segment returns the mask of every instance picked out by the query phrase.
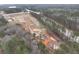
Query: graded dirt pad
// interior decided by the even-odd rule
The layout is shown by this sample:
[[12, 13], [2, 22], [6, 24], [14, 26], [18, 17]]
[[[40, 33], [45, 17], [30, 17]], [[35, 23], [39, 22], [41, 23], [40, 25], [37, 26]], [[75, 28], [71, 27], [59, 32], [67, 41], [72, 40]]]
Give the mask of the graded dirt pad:
[[7, 20], [11, 22], [10, 20], [12, 20], [12, 22], [21, 24], [27, 31], [29, 27], [32, 26], [35, 28], [39, 27], [39, 23], [32, 15], [28, 13], [21, 12], [19, 13], [6, 14], [4, 16]]

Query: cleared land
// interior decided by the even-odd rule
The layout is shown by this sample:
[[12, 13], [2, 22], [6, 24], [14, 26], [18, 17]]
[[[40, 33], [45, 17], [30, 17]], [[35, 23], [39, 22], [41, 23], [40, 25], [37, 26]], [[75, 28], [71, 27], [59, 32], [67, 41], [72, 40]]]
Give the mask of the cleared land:
[[43, 28], [42, 29], [40, 24], [35, 17], [34, 17], [29, 13], [25, 12], [21, 12], [19, 13], [5, 14], [4, 15], [4, 16], [9, 23], [16, 24], [20, 24], [23, 29], [27, 32], [30, 32], [33, 36], [35, 34], [36, 43], [37, 41], [39, 44], [40, 40], [48, 49], [56, 49], [57, 47], [57, 40], [55, 38], [48, 34], [47, 29]]

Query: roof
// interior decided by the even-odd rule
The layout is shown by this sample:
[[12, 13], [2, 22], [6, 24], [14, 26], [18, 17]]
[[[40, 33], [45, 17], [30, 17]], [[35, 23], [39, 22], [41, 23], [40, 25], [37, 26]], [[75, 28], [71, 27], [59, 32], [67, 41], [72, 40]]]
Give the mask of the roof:
[[49, 46], [47, 45], [52, 44], [56, 42], [56, 40], [50, 36], [48, 38], [42, 41], [42, 42], [45, 46]]

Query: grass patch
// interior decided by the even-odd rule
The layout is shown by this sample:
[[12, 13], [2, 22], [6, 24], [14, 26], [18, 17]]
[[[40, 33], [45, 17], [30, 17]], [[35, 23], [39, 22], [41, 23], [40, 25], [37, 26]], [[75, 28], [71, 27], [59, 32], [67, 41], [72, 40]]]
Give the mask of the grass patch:
[[75, 31], [74, 30], [74, 35], [79, 36], [79, 32]]
[[4, 37], [5, 35], [5, 33], [4, 32], [0, 32], [0, 37]]

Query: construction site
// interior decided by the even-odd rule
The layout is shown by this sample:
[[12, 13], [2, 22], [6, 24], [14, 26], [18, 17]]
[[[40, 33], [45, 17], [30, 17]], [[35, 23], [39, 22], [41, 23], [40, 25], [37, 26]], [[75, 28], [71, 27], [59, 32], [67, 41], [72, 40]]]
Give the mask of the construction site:
[[13, 13], [7, 14], [3, 14], [4, 17], [9, 23], [14, 24], [19, 24], [24, 30], [25, 31], [31, 33], [32, 36], [33, 34], [33, 36], [37, 42], [37, 43], [42, 42], [45, 46], [46, 48], [51, 50], [56, 49], [58, 49], [58, 45], [57, 38], [54, 37], [49, 34], [46, 28], [41, 27], [41, 25], [36, 18], [32, 16], [29, 12], [21, 12], [17, 13]]

